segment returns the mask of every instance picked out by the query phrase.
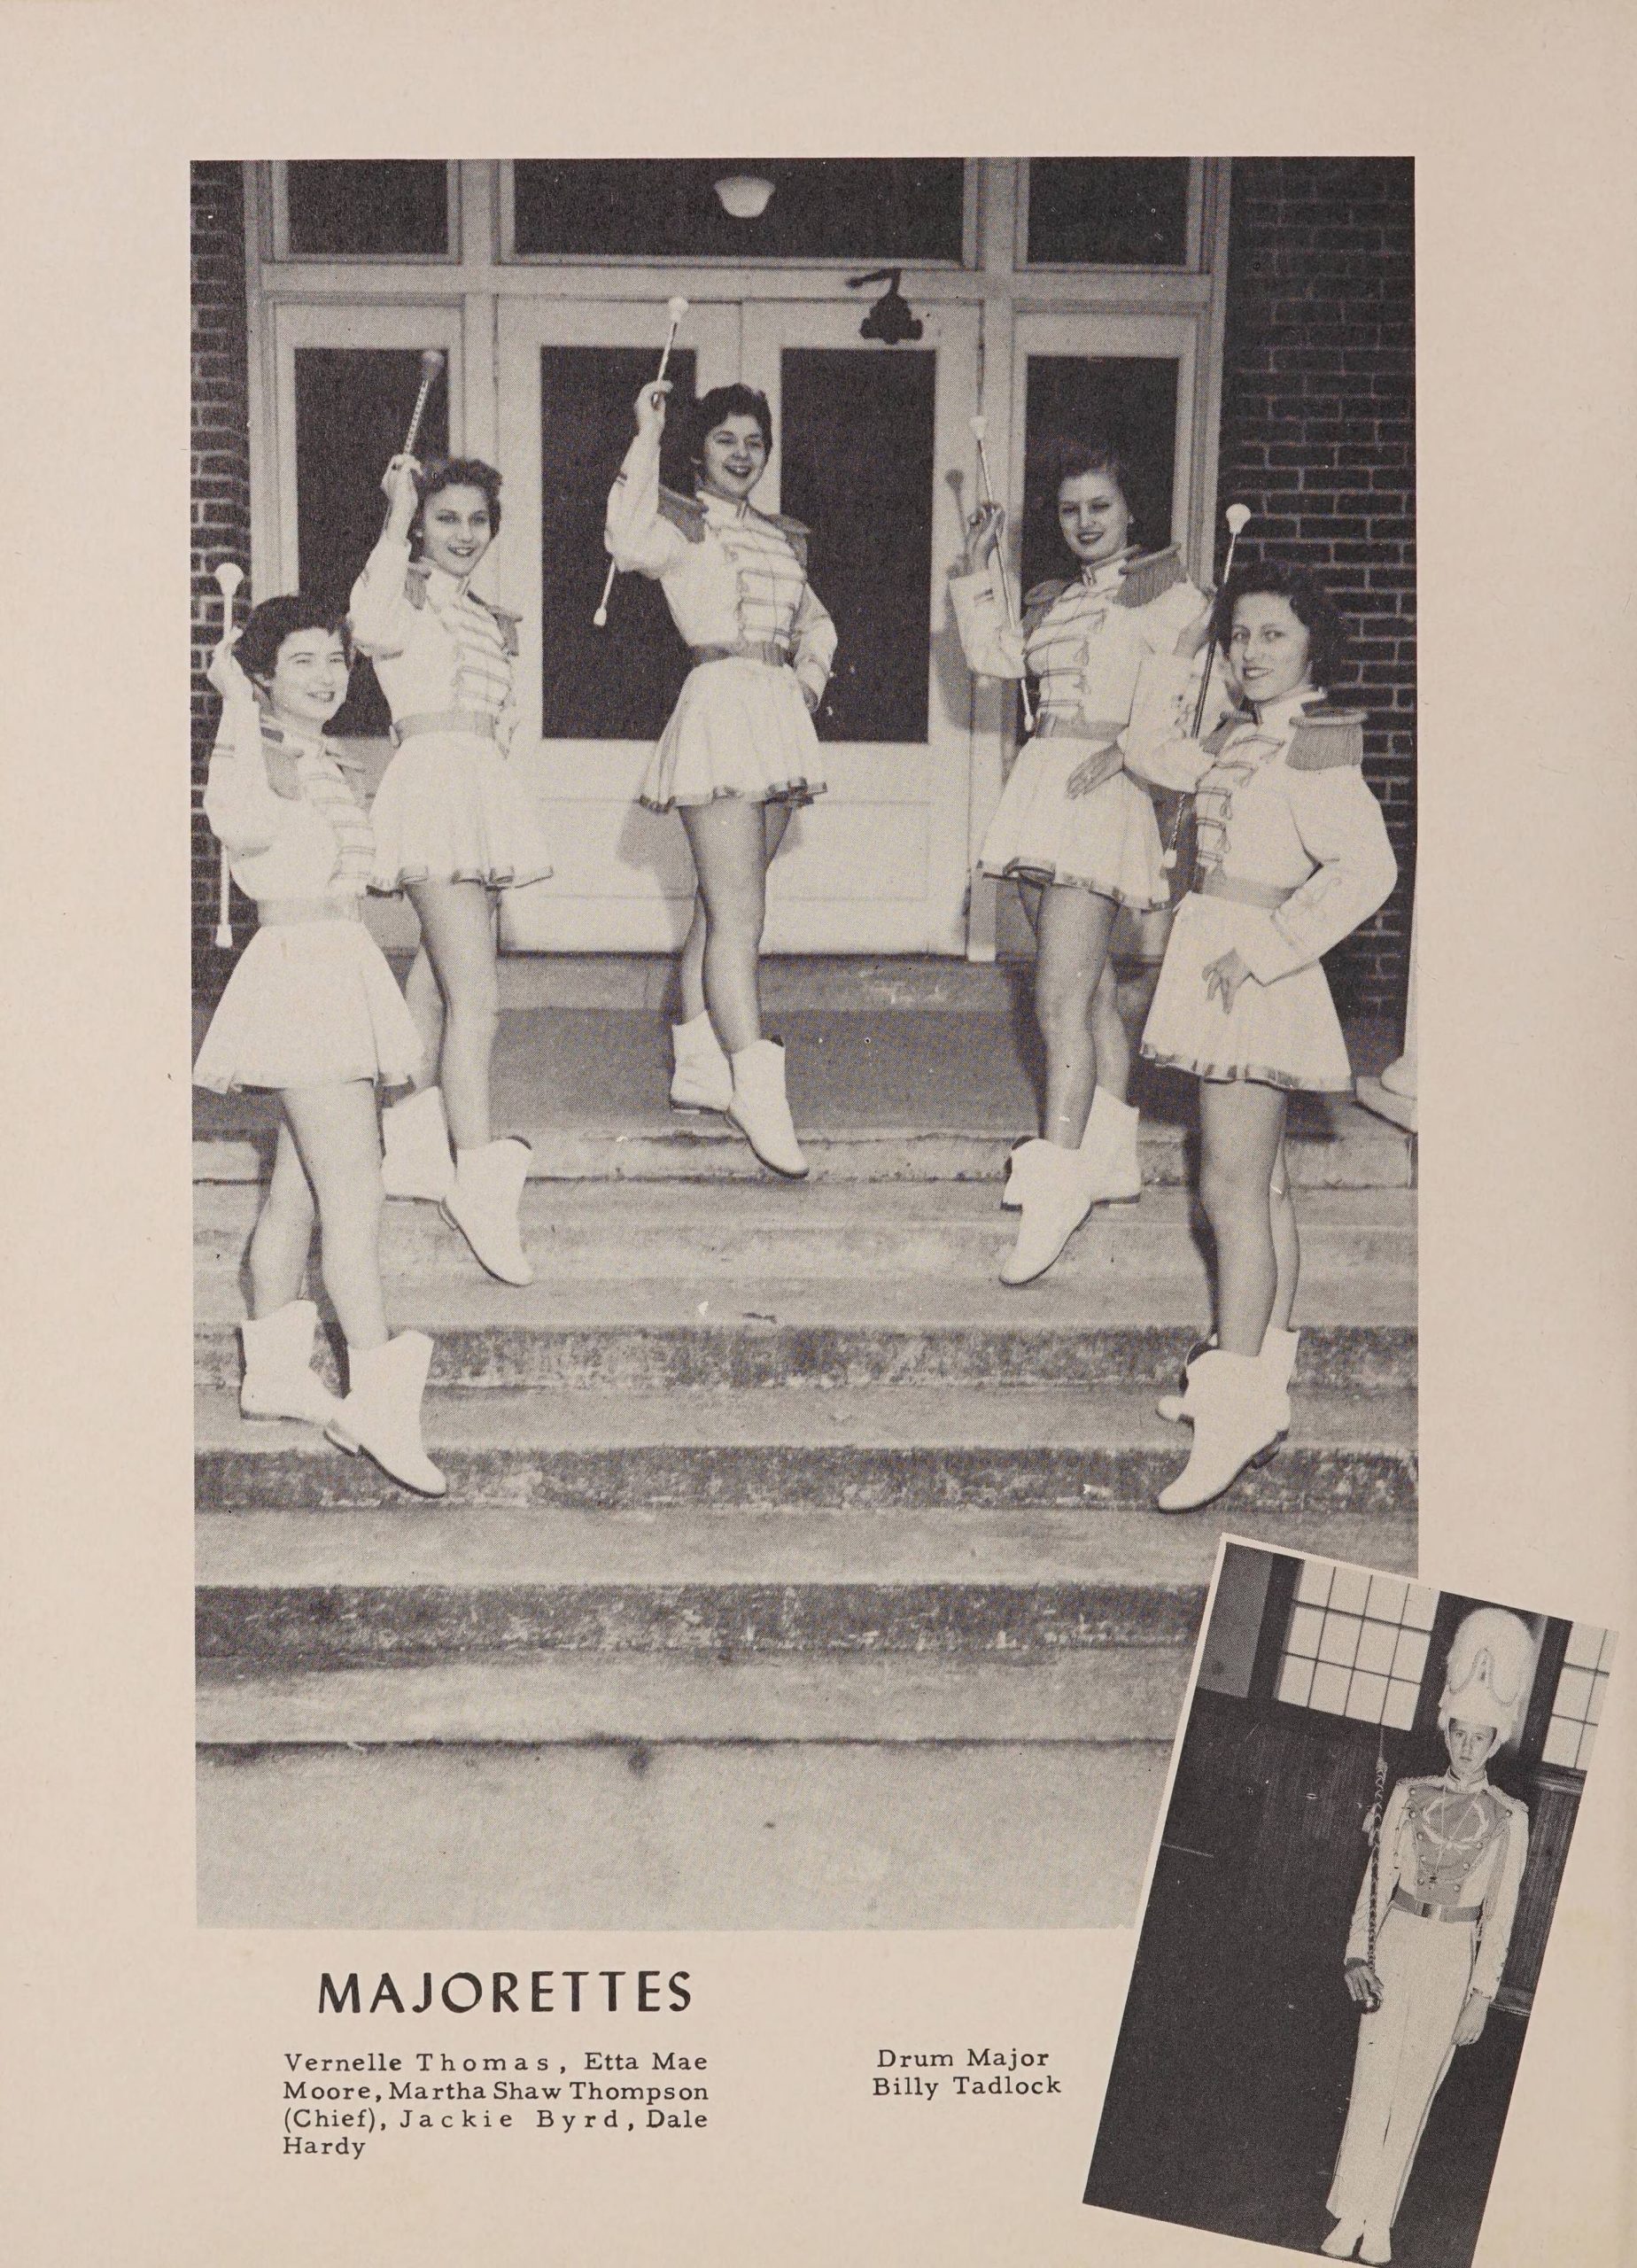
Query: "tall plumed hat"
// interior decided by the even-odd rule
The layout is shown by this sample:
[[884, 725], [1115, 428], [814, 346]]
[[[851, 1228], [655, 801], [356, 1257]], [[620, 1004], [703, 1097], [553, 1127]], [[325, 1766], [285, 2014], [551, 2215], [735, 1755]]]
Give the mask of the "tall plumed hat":
[[1490, 1727], [1497, 1734], [1497, 1745], [1517, 1739], [1531, 1692], [1536, 1646], [1528, 1627], [1512, 1612], [1485, 1606], [1470, 1612], [1459, 1626], [1450, 1644], [1438, 1714], [1440, 1728], [1452, 1720]]

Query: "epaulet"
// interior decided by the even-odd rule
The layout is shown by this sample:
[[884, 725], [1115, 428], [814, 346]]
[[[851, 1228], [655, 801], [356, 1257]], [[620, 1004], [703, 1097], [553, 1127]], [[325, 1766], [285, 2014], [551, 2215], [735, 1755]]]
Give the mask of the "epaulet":
[[1114, 602], [1128, 609], [1147, 605], [1187, 578], [1177, 546], [1174, 545], [1159, 551], [1140, 555], [1128, 566]]
[[755, 516], [779, 530], [790, 544], [804, 571], [808, 563], [808, 543], [811, 530], [807, 525], [792, 517], [780, 514], [759, 512], [753, 507]]
[[1293, 730], [1286, 757], [1288, 767], [1293, 771], [1311, 772], [1362, 765], [1365, 712], [1357, 710], [1320, 708], [1306, 711]]
[[1050, 610], [1071, 586], [1067, 579], [1046, 579], [1035, 586], [1024, 594], [1022, 627], [1027, 631], [1035, 628]]
[[285, 801], [299, 801], [301, 796], [298, 755], [289, 743], [286, 735], [264, 710], [259, 718], [268, 781], [274, 793]]
[[657, 496], [657, 509], [660, 515], [679, 529], [690, 543], [701, 543], [704, 540], [705, 524], [705, 509], [698, 501], [661, 485]]
[[1237, 710], [1220, 721], [1205, 738], [1201, 744], [1208, 753], [1214, 755], [1220, 753], [1228, 737], [1242, 726], [1255, 721], [1249, 711]]
[[405, 598], [410, 605], [417, 610], [423, 610], [427, 602], [427, 588], [431, 570], [427, 563], [417, 561], [411, 563], [407, 571], [405, 591]]
[[519, 630], [521, 617], [516, 612], [502, 608], [485, 599], [477, 599], [476, 602], [483, 607], [493, 617], [500, 632], [504, 649], [509, 656], [517, 657], [520, 652]]

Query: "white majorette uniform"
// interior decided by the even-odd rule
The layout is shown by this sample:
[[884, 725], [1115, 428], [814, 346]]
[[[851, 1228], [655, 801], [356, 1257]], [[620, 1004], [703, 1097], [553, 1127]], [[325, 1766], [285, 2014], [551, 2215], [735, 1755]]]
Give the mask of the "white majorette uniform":
[[[1398, 870], [1379, 806], [1362, 776], [1362, 712], [1323, 707], [1323, 695], [1307, 692], [1229, 718], [1200, 742], [1187, 736], [1182, 714], [1196, 665], [1168, 656], [1146, 664], [1124, 746], [1128, 768], [1157, 787], [1194, 793], [1199, 846], [1193, 887], [1179, 905], [1141, 1046], [1144, 1055], [1206, 1080], [1251, 1080], [1286, 1089], [1350, 1093], [1353, 1072], [1320, 958], [1380, 907], [1393, 889]], [[1205, 968], [1235, 947], [1251, 972], [1227, 1014], [1205, 987]]]
[[516, 887], [545, 878], [552, 872], [539, 819], [505, 756], [516, 719], [512, 703], [512, 656], [517, 652], [517, 618], [471, 596], [464, 582], [424, 562], [411, 563], [407, 542], [382, 537], [353, 590], [350, 620], [357, 649], [371, 658], [392, 714], [396, 752], [378, 788], [372, 811], [376, 848], [371, 888], [388, 894], [423, 880], [478, 882], [493, 888]]
[[[1400, 1782], [1385, 1805], [1375, 1888], [1376, 1968], [1385, 1994], [1377, 2009], [1362, 2016], [1347, 2117], [1327, 2208], [1340, 2222], [1385, 2232], [1395, 2217], [1432, 2100], [1453, 2059], [1455, 2023], [1471, 1993], [1493, 2000], [1504, 1969], [1528, 1845], [1528, 1817], [1525, 1806], [1483, 1780], [1465, 1786], [1447, 1775]], [[1349, 1961], [1369, 1959], [1371, 1878], [1367, 1869], [1354, 1915], [1346, 1956]]]
[[[1147, 788], [1123, 773], [1118, 742], [1129, 720], [1142, 665], [1152, 654], [1173, 651], [1177, 636], [1200, 613], [1204, 596], [1188, 579], [1175, 547], [1144, 555], [1132, 549], [1068, 582], [1043, 582], [1027, 594], [1021, 626], [1008, 622], [997, 557], [985, 571], [952, 579], [950, 593], [968, 665], [978, 674], [1016, 680], [1032, 672], [1041, 682], [1040, 714], [1035, 734], [1020, 750], [980, 850], [978, 869], [986, 874], [1081, 887], [1144, 912], [1163, 907], [1170, 899], [1152, 798]], [[1101, 752], [1108, 775], [1088, 793], [1070, 797], [1068, 778]]]
[[659, 435], [638, 433], [609, 494], [605, 541], [617, 567], [657, 579], [694, 664], [650, 762], [640, 792], [640, 802], [659, 812], [723, 797], [805, 804], [826, 788], [812, 716], [828, 680], [836, 645], [834, 624], [806, 580], [806, 531], [800, 523], [716, 496], [684, 497], [659, 485]]
[[194, 1084], [221, 1092], [240, 1088], [286, 1089], [363, 1080], [401, 1084], [421, 1068], [422, 1045], [392, 971], [361, 920], [361, 901], [372, 871], [374, 846], [369, 820], [337, 756], [322, 740], [265, 715], [246, 683], [226, 698], [203, 806], [212, 828], [229, 853], [234, 880], [258, 905], [259, 927], [232, 972], [194, 1067]]

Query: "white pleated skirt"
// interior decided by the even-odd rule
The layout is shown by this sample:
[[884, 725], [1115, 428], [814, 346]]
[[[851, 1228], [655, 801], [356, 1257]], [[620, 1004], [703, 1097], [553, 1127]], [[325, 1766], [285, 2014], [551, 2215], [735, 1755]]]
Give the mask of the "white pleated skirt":
[[728, 656], [692, 669], [648, 768], [639, 793], [642, 804], [660, 812], [725, 797], [805, 804], [825, 790], [818, 742], [795, 671], [746, 656]]
[[376, 850], [370, 888], [383, 895], [400, 892], [407, 884], [431, 880], [475, 882], [497, 889], [517, 887], [547, 878], [552, 871], [543, 830], [524, 788], [493, 740], [473, 734], [431, 732], [414, 735], [396, 751], [381, 781], [370, 812]]
[[421, 1069], [422, 1045], [391, 969], [361, 921], [336, 919], [259, 928], [236, 965], [213, 1019], [193, 1069], [193, 1084], [222, 1093], [244, 1088], [285, 1089], [367, 1080], [391, 1086], [406, 1083]]
[[1142, 912], [1168, 905], [1169, 894], [1154, 805], [1147, 789], [1121, 771], [1082, 796], [1069, 796], [1068, 780], [1098, 748], [1090, 740], [1055, 737], [1030, 740], [1021, 748], [983, 840], [978, 860], [980, 871], [990, 876], [1082, 888]]
[[1291, 1090], [1351, 1093], [1354, 1076], [1323, 968], [1317, 962], [1265, 985], [1250, 976], [1239, 987], [1231, 1011], [1224, 1013], [1219, 994], [1206, 995], [1205, 970], [1222, 955], [1265, 931], [1268, 914], [1260, 909], [1192, 892], [1178, 906], [1141, 1045], [1144, 1056], [1203, 1078], [1219, 1081], [1247, 1080]]

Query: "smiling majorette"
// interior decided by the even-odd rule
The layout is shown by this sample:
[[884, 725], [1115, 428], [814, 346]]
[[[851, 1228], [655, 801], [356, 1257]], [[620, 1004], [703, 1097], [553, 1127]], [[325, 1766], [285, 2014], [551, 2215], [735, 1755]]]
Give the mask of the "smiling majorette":
[[674, 1029], [673, 1104], [725, 1113], [766, 1165], [792, 1178], [807, 1173], [787, 1103], [783, 1045], [762, 1031], [758, 975], [767, 870], [783, 841], [792, 812], [825, 789], [813, 717], [826, 687], [836, 644], [834, 625], [806, 579], [806, 531], [797, 521], [757, 511], [748, 501], [772, 453], [773, 431], [766, 397], [740, 384], [710, 391], [688, 412], [686, 454], [694, 493], [685, 495], [660, 485], [660, 452], [671, 383], [649, 384], [635, 401], [637, 431], [609, 496], [605, 544], [617, 567], [657, 579], [694, 663], [640, 790], [644, 804], [680, 816], [698, 873], [698, 895], [679, 968], [683, 1021]]
[[[375, 1086], [405, 1084], [421, 1065], [422, 1042], [383, 955], [361, 922], [361, 902], [373, 868], [376, 846], [361, 799], [322, 733], [345, 697], [350, 665], [337, 611], [296, 594], [256, 607], [239, 641], [223, 640], [207, 672], [224, 705], [204, 804], [208, 821], [230, 856], [235, 881], [257, 904], [259, 928], [233, 970], [195, 1064], [194, 1083], [219, 1092], [258, 1088], [276, 1091], [282, 1110], [271, 1181], [248, 1247], [252, 1316], [242, 1326], [244, 1366], [239, 1405], [246, 1418], [291, 1418], [322, 1426], [339, 1447], [367, 1451], [397, 1480], [436, 1496], [446, 1484], [423, 1448], [418, 1415], [433, 1342], [415, 1331], [388, 1334], [377, 1253], [382, 1192]], [[317, 1309], [302, 1296], [315, 1218], [320, 1227], [323, 1280], [346, 1340], [348, 1394], [337, 1402], [311, 1369]]]
[[1018, 1244], [1000, 1271], [1005, 1283], [1024, 1285], [1049, 1269], [1094, 1204], [1138, 1198], [1137, 1112], [1128, 1100], [1132, 1047], [1120, 1014], [1109, 952], [1115, 916], [1122, 905], [1144, 919], [1143, 949], [1152, 966], [1164, 948], [1169, 894], [1152, 795], [1123, 770], [1120, 745], [1144, 657], [1166, 652], [1201, 604], [1174, 548], [1144, 554], [1133, 542], [1127, 472], [1116, 450], [1102, 443], [1066, 446], [1054, 465], [1058, 522], [1079, 571], [1074, 580], [1045, 582], [1027, 594], [1021, 625], [1009, 621], [999, 546], [1005, 514], [992, 503], [974, 513], [951, 596], [968, 664], [980, 675], [1040, 680], [1040, 719], [1018, 757], [979, 854], [980, 872], [1018, 879], [1037, 940], [1033, 1002], [1047, 1058], [1043, 1132], [1014, 1150], [1004, 1203], [1022, 1209]]
[[[1329, 706], [1326, 693], [1342, 660], [1343, 624], [1330, 599], [1301, 573], [1267, 564], [1242, 573], [1178, 635], [1174, 653], [1145, 662], [1124, 745], [1129, 770], [1158, 788], [1194, 792], [1198, 846], [1191, 889], [1180, 903], [1141, 1045], [1144, 1055], [1199, 1079], [1201, 1133], [1200, 1199], [1216, 1248], [1216, 1336], [1189, 1359], [1184, 1394], [1160, 1403], [1161, 1415], [1192, 1421], [1193, 1449], [1185, 1469], [1158, 1497], [1164, 1511], [1191, 1511], [1223, 1492], [1247, 1464], [1271, 1455], [1291, 1425], [1289, 1387], [1299, 1338], [1290, 1328], [1300, 1266], [1299, 1239], [1283, 1147], [1289, 1091], [1352, 1092], [1352, 1068], [1320, 959], [1385, 903], [1398, 873], [1380, 809], [1362, 774], [1363, 712]], [[1196, 668], [1216, 625], [1244, 703], [1201, 742], [1187, 735], [1183, 713]]]
[[1486, 1767], [1493, 1752], [1518, 1737], [1530, 1695], [1536, 1650], [1527, 1626], [1507, 1610], [1482, 1606], [1466, 1616], [1451, 1640], [1438, 1717], [1449, 1761], [1443, 1775], [1399, 1781], [1371, 1828], [1375, 1849], [1358, 1896], [1346, 1952], [1344, 1977], [1361, 2018], [1347, 2117], [1327, 2205], [1337, 2224], [1320, 2248], [1327, 2256], [1384, 2264], [1391, 2260], [1390, 2236], [1431, 2106], [1456, 2051], [1477, 2043], [1501, 1981], [1528, 1849], [1529, 1822], [1525, 1805], [1490, 1785]]
[[517, 1213], [531, 1152], [521, 1138], [493, 1138], [490, 1072], [499, 1012], [495, 928], [495, 893], [542, 879], [551, 872], [538, 818], [504, 755], [513, 726], [512, 660], [517, 650], [516, 618], [474, 596], [468, 586], [500, 526], [500, 474], [478, 459], [455, 459], [423, 468], [411, 455], [394, 456], [381, 484], [391, 505], [384, 532], [353, 591], [351, 621], [358, 649], [371, 658], [392, 714], [393, 755], [372, 807], [377, 849], [371, 888], [408, 896], [420, 921], [423, 949], [407, 983], [408, 1003], [425, 1045], [427, 1084], [383, 1116], [388, 1195], [436, 1200], [488, 1272], [515, 1285], [531, 1282], [533, 1271], [522, 1246]]

